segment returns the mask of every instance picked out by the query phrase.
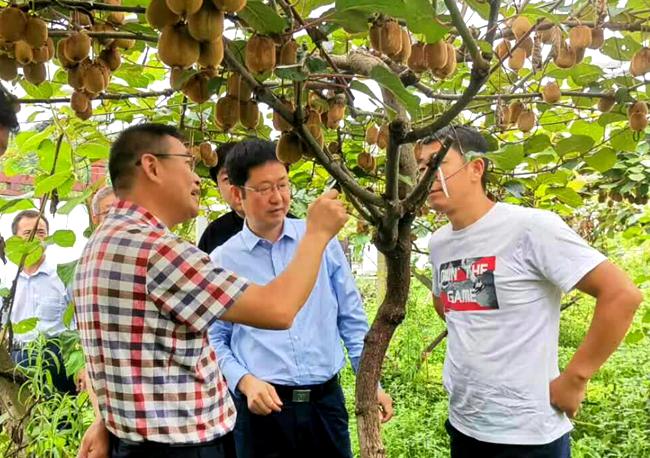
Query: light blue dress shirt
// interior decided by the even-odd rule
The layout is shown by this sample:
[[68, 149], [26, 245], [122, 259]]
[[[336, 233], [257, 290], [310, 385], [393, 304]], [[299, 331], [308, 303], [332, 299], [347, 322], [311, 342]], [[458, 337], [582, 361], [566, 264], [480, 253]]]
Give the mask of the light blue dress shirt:
[[[210, 342], [216, 351], [221, 369], [231, 390], [234, 391], [241, 378], [248, 373], [267, 382], [289, 386], [319, 384], [329, 380], [341, 370], [345, 363], [345, 357], [341, 342], [345, 345], [353, 367], [356, 373], [368, 327], [367, 318], [351, 272], [339, 242], [334, 238], [326, 247], [315, 286], [306, 303], [297, 315], [291, 328], [287, 330], [265, 330], [218, 320], [213, 324], [208, 333]], [[267, 284], [284, 271], [292, 259], [306, 228], [305, 221], [285, 218], [283, 231], [279, 239], [273, 243], [258, 237], [244, 224], [243, 230], [212, 252], [210, 256], [219, 265], [258, 284]]]

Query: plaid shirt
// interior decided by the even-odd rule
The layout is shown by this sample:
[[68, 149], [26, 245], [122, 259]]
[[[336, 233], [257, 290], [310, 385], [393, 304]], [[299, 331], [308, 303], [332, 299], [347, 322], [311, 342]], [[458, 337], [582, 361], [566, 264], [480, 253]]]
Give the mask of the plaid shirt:
[[150, 441], [169, 443], [200, 443], [222, 436], [233, 429], [236, 417], [234, 405], [218, 366], [215, 353], [208, 343], [206, 330], [235, 300], [249, 286], [247, 281], [214, 265], [205, 253], [172, 233], [157, 219], [143, 208], [126, 201], [119, 201], [84, 249], [77, 270], [74, 288], [77, 317], [89, 373], [107, 429], [120, 438], [137, 442]]

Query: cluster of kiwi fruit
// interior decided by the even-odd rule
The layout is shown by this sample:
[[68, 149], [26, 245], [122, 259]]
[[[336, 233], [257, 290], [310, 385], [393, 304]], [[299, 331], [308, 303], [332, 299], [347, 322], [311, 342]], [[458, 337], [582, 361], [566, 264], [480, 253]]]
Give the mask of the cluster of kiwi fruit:
[[[384, 123], [378, 126], [374, 123], [372, 123], [367, 126], [365, 133], [365, 142], [369, 147], [376, 145], [379, 149], [384, 150], [388, 147], [389, 131], [388, 123]], [[376, 168], [376, 158], [371, 153], [364, 151], [357, 156], [357, 163], [361, 169], [368, 173], [374, 172]]]
[[245, 51], [245, 65], [250, 72], [256, 75], [271, 72], [278, 66], [287, 66], [297, 64], [298, 49], [299, 45], [292, 37], [272, 37], [260, 34], [255, 34], [249, 38], [246, 44]]
[[196, 161], [202, 161], [207, 168], [215, 167], [218, 163], [218, 156], [216, 152], [208, 141], [204, 141], [197, 145], [193, 145], [190, 150], [194, 156]]
[[505, 106], [498, 106], [497, 113], [498, 118], [497, 123], [502, 128], [506, 128], [511, 125], [516, 125], [519, 130], [526, 133], [532, 130], [535, 126], [537, 121], [535, 113], [532, 109], [528, 108], [520, 101], [516, 100]]
[[239, 122], [245, 129], [255, 129], [259, 123], [260, 113], [258, 105], [252, 98], [252, 89], [245, 79], [238, 73], [232, 71], [227, 80], [227, 87], [226, 94], [217, 101], [214, 112], [216, 125], [221, 129], [225, 131], [230, 131]]

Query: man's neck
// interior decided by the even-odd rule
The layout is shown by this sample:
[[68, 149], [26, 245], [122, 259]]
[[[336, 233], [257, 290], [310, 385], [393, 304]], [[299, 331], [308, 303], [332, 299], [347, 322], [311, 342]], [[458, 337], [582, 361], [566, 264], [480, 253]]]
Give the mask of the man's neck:
[[256, 225], [250, 221], [246, 220], [246, 223], [250, 231], [254, 233], [257, 236], [272, 243], [276, 242], [280, 237], [283, 231], [284, 226], [284, 222], [277, 226], [270, 228], [264, 228]]
[[447, 216], [451, 224], [454, 231], [463, 229], [471, 225], [480, 219], [492, 209], [495, 203], [482, 193], [480, 196], [472, 200], [470, 205], [461, 207], [454, 212], [447, 213]]
[[169, 206], [161, 205], [156, 199], [150, 198], [150, 193], [137, 190], [132, 191], [132, 192], [120, 194], [119, 198], [133, 203], [145, 209], [163, 223], [166, 227], [171, 229], [173, 226], [177, 224], [177, 221], [172, 218]]
[[35, 264], [28, 266], [24, 266], [23, 270], [26, 274], [31, 275], [35, 274], [39, 269], [41, 267], [45, 260], [45, 256], [42, 256]]

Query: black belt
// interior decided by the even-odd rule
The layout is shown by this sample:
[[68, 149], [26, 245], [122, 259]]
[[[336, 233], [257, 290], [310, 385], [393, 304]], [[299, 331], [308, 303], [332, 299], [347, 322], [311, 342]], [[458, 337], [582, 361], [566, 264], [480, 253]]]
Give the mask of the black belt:
[[339, 376], [338, 374], [329, 380], [321, 384], [297, 386], [291, 386], [272, 384], [281, 400], [299, 403], [305, 403], [317, 401], [326, 395], [334, 391], [339, 385]]

